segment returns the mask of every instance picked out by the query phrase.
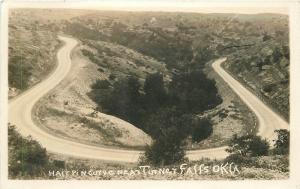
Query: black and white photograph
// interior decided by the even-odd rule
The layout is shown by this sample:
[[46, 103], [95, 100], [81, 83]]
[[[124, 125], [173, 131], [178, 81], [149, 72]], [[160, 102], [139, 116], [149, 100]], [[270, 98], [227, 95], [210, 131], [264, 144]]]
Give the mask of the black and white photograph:
[[[142, 6], [120, 6], [113, 4], [107, 7], [53, 6], [18, 6], [6, 8], [7, 18], [7, 44], [6, 51], [7, 61], [5, 69], [5, 81], [1, 78], [4, 87], [7, 106], [1, 106], [1, 112], [6, 112], [6, 123], [1, 126], [1, 137], [5, 129], [6, 138], [1, 138], [1, 145], [6, 145], [6, 152], [1, 151], [1, 160], [5, 155], [6, 165], [1, 164], [1, 171], [6, 170], [7, 179], [13, 181], [31, 180], [66, 181], [78, 180], [91, 181], [125, 180], [194, 181], [241, 181], [245, 180], [264, 181], [289, 181], [291, 174], [291, 152], [290, 131], [300, 132], [291, 129], [290, 125], [296, 125], [291, 119], [291, 82], [295, 82], [291, 76], [293, 65], [291, 38], [291, 11], [289, 6], [250, 6], [218, 6], [212, 7], [202, 6], [186, 6], [182, 8], [174, 6]], [[1, 33], [6, 32], [3, 26]]]

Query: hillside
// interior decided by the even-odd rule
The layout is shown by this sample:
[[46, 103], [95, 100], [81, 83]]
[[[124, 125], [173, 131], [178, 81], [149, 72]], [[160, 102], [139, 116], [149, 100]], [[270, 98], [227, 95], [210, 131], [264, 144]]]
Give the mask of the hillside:
[[[151, 138], [142, 131], [129, 123], [115, 117], [104, 114], [94, 101], [91, 93], [94, 83], [105, 79], [123, 77], [129, 74], [145, 74], [139, 66], [143, 67], [147, 72], [146, 67], [150, 70], [163, 69], [163, 67], [156, 62], [140, 54], [137, 54], [124, 47], [117, 46], [107, 43], [103, 43], [101, 47], [106, 49], [107, 55], [104, 51], [101, 59], [97, 59], [99, 63], [91, 62], [88, 57], [83, 56], [82, 52], [91, 52], [96, 50], [88, 46], [84, 43], [80, 43], [75, 49], [72, 54], [72, 68], [68, 75], [63, 82], [46, 96], [40, 100], [34, 112], [36, 121], [41, 127], [56, 135], [89, 144], [100, 146], [109, 146], [113, 148], [135, 148], [140, 149], [151, 142]], [[141, 63], [138, 67], [127, 58], [129, 57]], [[98, 93], [105, 96], [105, 91], [101, 90]], [[104, 59], [108, 59], [110, 63], [102, 63]], [[112, 52], [118, 54], [117, 58]], [[114, 47], [114, 51], [109, 49]]]
[[289, 120], [289, 72], [289, 52], [288, 41], [286, 40], [279, 41], [281, 36], [275, 36], [273, 33], [268, 40], [261, 39], [257, 44], [245, 49], [239, 49], [234, 53], [229, 56], [227, 63], [225, 66], [231, 73], [253, 91], [267, 103], [271, 106], [287, 120]]
[[[224, 67], [229, 71], [273, 108], [287, 120], [289, 119], [289, 57], [288, 18], [286, 15], [274, 14], [240, 15], [232, 14], [206, 14], [184, 13], [162, 13], [121, 12], [102, 11], [102, 12], [76, 17], [67, 23], [66, 32], [78, 37], [99, 40], [110, 41], [121, 44], [142, 53], [153, 57], [165, 63], [168, 68], [175, 69], [180, 69], [186, 64], [193, 64], [202, 65], [207, 61], [215, 57], [225, 56], [228, 57], [228, 65]], [[78, 31], [84, 31], [79, 34]]]
[[[30, 107], [27, 103], [15, 103], [10, 110], [17, 129], [29, 119], [31, 124], [24, 124], [29, 131], [33, 126], [57, 137], [53, 152], [60, 148], [61, 139], [79, 142], [77, 151], [73, 154], [73, 145], [68, 149], [71, 154], [79, 155], [83, 150], [89, 149], [89, 155], [98, 152], [103, 160], [102, 152], [81, 146], [82, 144], [104, 147], [117, 153], [105, 157], [119, 156], [119, 150], [145, 150], [138, 163], [131, 164], [70, 158], [63, 155], [49, 153], [35, 141], [30, 138], [22, 138], [10, 125], [10, 158], [13, 163], [26, 160], [29, 166], [22, 169], [22, 165], [16, 164], [13, 177], [31, 178], [27, 173], [27, 169], [37, 170], [37, 174], [32, 174], [32, 178], [73, 179], [151, 179], [184, 180], [195, 179], [199, 180], [212, 179], [287, 179], [289, 172], [289, 132], [285, 130], [276, 131], [279, 141], [274, 147], [269, 140], [256, 135], [260, 119], [261, 126], [271, 126], [275, 122], [262, 121], [266, 111], [260, 114], [252, 106], [246, 107], [247, 99], [253, 98], [263, 105], [256, 96], [282, 117], [289, 121], [289, 76], [290, 62], [289, 58], [288, 17], [280, 14], [212, 14], [153, 12], [99, 11], [70, 10], [39, 9], [21, 9], [10, 12], [9, 37], [9, 96], [13, 97], [40, 82], [54, 70], [58, 57], [60, 65], [67, 66], [47, 82], [48, 89], [36, 87], [39, 98], [34, 94], [28, 95], [24, 102], [32, 102]], [[133, 175], [67, 176], [49, 177], [44, 171], [53, 165], [54, 169], [71, 169], [78, 166], [80, 170], [99, 169], [126, 170], [139, 169], [138, 165], [149, 164], [155, 169], [165, 169], [185, 163], [191, 166], [198, 164], [214, 165], [232, 161], [238, 165], [241, 172], [236, 176], [210, 173], [198, 175], [181, 174], [161, 175]], [[219, 71], [212, 68], [212, 63], [222, 57], [228, 58], [222, 67], [254, 94], [243, 96], [229, 87], [229, 77], [223, 79]], [[189, 163], [187, 150], [194, 150], [197, 158], [210, 150], [214, 153], [222, 152], [222, 160], [199, 159]], [[57, 50], [63, 45], [56, 36], [64, 36], [74, 42], [72, 48], [65, 44], [67, 51], [56, 57]], [[42, 156], [42, 168], [29, 158], [20, 160], [21, 155], [30, 156], [32, 151], [34, 156]], [[18, 146], [20, 141], [28, 145], [23, 152]], [[225, 146], [229, 146], [234, 150], [224, 152]], [[269, 120], [280, 117], [275, 114]], [[27, 106], [30, 111], [24, 111]], [[268, 127], [267, 131], [274, 132]], [[126, 159], [121, 155], [120, 160]]]
[[57, 50], [61, 44], [57, 38], [57, 33], [50, 31], [46, 28], [40, 27], [46, 22], [30, 20], [30, 17], [22, 15], [20, 12], [15, 11], [11, 11], [9, 17], [9, 63], [8, 67], [9, 83], [9, 97], [15, 96], [26, 89], [31, 87], [40, 81], [52, 71], [56, 64], [56, 54]]

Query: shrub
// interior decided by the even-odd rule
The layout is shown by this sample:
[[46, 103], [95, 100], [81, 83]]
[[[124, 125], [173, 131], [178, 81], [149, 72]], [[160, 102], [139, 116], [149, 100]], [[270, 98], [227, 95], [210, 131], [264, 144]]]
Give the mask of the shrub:
[[15, 130], [14, 126], [9, 126], [8, 135], [9, 144], [10, 148], [9, 169], [9, 174], [14, 177], [17, 176], [43, 175], [43, 168], [47, 166], [49, 158], [46, 152], [46, 149], [41, 147], [39, 143], [30, 138], [22, 138]]
[[24, 138], [16, 131], [14, 126], [9, 125], [8, 130], [8, 135], [9, 157], [9, 163], [8, 167], [9, 177], [14, 178], [26, 178], [26, 179], [30, 178], [43, 177], [43, 178], [47, 177], [48, 170], [60, 169], [65, 167], [65, 161], [55, 160], [51, 162], [49, 157], [45, 148], [44, 148], [36, 141], [29, 137]]
[[267, 140], [266, 139], [262, 139], [260, 136], [252, 135], [247, 135], [239, 137], [236, 135], [234, 135], [229, 144], [229, 148], [225, 150], [232, 154], [239, 154], [243, 156], [247, 156], [249, 157], [256, 156], [260, 156], [267, 155], [269, 150], [270, 146]]
[[275, 144], [274, 153], [277, 154], [282, 155], [289, 154], [289, 137], [290, 139], [289, 135], [290, 135], [288, 130], [284, 129], [279, 129], [281, 130], [275, 130], [275, 132], [277, 135], [277, 139], [275, 140]]

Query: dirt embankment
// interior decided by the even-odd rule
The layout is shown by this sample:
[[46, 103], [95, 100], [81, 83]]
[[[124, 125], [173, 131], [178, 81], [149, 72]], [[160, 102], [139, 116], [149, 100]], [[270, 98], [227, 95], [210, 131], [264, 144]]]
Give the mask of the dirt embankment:
[[39, 101], [33, 114], [37, 123], [43, 128], [56, 135], [89, 144], [101, 146], [104, 146], [141, 149], [147, 144], [151, 144], [151, 138], [141, 130], [126, 122], [115, 117], [104, 114], [100, 112], [96, 111], [96, 104], [87, 96], [91, 89], [91, 85], [98, 79], [103, 79], [108, 77], [108, 73], [99, 71], [98, 65], [90, 62], [86, 57], [82, 56], [81, 51], [82, 45], [80, 45], [72, 51], [72, 66], [70, 72], [60, 85]]
[[207, 63], [205, 68], [205, 72], [208, 76], [210, 78], [216, 81], [216, 85], [219, 93], [223, 100], [222, 104], [211, 110], [205, 112], [200, 116], [211, 118], [213, 125], [213, 132], [211, 136], [197, 144], [189, 145], [189, 149], [203, 148], [216, 147], [220, 146], [227, 145], [230, 140], [234, 134], [241, 136], [246, 134], [255, 133], [257, 132], [257, 122], [256, 118], [254, 114], [231, 89], [224, 80], [219, 77], [217, 73], [215, 73], [211, 66], [212, 61]]

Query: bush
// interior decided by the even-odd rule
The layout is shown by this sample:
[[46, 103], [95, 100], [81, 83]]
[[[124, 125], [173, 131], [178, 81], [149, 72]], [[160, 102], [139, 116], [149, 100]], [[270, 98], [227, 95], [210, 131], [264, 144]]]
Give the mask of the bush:
[[9, 175], [14, 177], [17, 176], [22, 176], [41, 175], [44, 173], [43, 170], [47, 165], [49, 159], [45, 148], [42, 148], [39, 143], [29, 138], [24, 139], [16, 132], [14, 126], [9, 126], [8, 135], [9, 145], [10, 149], [9, 168]]
[[275, 130], [275, 132], [277, 135], [277, 139], [275, 140], [275, 144], [274, 153], [280, 155], [290, 154], [289, 153], [289, 141], [290, 135], [288, 130], [284, 129], [279, 129], [281, 130]]
[[229, 144], [229, 148], [225, 150], [232, 154], [239, 154], [243, 156], [253, 157], [254, 156], [260, 156], [267, 155], [270, 147], [269, 143], [266, 139], [262, 139], [260, 136], [252, 135], [247, 135], [239, 137], [236, 135], [234, 135]]
[[8, 167], [9, 177], [14, 178], [26, 178], [26, 179], [30, 178], [43, 177], [43, 178], [47, 177], [48, 170], [60, 169], [65, 167], [65, 161], [55, 160], [51, 162], [47, 153], [46, 149], [41, 146], [38, 142], [29, 137], [28, 138], [24, 138], [16, 131], [14, 126], [9, 125], [8, 130], [8, 135], [9, 157], [9, 163]]

